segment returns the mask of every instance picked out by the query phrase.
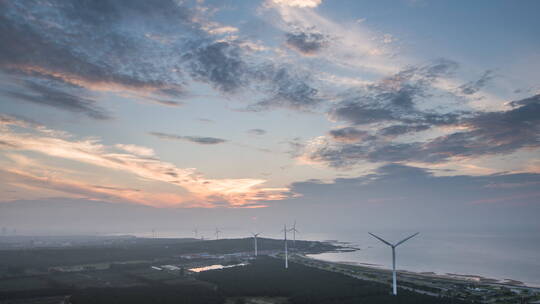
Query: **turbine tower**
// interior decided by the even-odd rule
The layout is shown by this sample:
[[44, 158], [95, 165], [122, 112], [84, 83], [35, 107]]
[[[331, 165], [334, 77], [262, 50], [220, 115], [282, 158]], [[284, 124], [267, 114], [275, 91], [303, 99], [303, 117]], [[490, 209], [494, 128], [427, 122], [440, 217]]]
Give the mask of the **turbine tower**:
[[367, 232], [371, 235], [392, 248], [392, 272], [393, 292], [393, 296], [397, 295], [397, 289], [396, 268], [396, 259], [395, 248], [401, 244], [419, 234], [419, 232], [416, 233], [400, 241], [395, 244], [393, 244], [381, 238], [370, 232]]
[[298, 232], [299, 234], [299, 232], [296, 228], [296, 220], [295, 220], [292, 227], [289, 231], [293, 232], [293, 248], [296, 249], [295, 245], [296, 237], [296, 233]]
[[192, 231], [194, 234], [196, 239], [197, 237], [198, 239], [198, 228], [196, 228]]
[[252, 233], [252, 234], [254, 238], [254, 252], [255, 256], [258, 256], [258, 252], [257, 237], [261, 234], [259, 233]]
[[287, 236], [287, 232], [288, 232], [286, 224], [284, 224], [284, 229], [282, 230], [284, 233], [284, 244], [285, 262], [285, 269], [288, 269], [288, 251]]
[[216, 239], [217, 241], [219, 238], [219, 234], [221, 231], [216, 227], [215, 231]]

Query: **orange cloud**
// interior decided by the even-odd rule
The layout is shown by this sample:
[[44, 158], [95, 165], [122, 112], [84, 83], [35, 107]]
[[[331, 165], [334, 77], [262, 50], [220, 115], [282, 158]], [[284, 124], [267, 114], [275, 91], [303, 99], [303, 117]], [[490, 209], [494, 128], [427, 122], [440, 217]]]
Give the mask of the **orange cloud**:
[[63, 179], [58, 177], [44, 176], [35, 175], [27, 172], [16, 169], [10, 169], [6, 170], [0, 170], [0, 175], [7, 184], [32, 190], [51, 190], [65, 194], [75, 198], [96, 199], [118, 202], [127, 202], [159, 207], [163, 207], [181, 205], [185, 204], [189, 207], [202, 207], [186, 201], [186, 198], [174, 193], [152, 193], [146, 192], [136, 189], [111, 186], [103, 186], [88, 184], [83, 182]]
[[[76, 161], [96, 166], [129, 173], [150, 181], [163, 182], [177, 186], [190, 193], [187, 197], [179, 198], [174, 197], [178, 205], [188, 201], [201, 204], [214, 202], [219, 203], [225, 202], [234, 207], [250, 206], [259, 201], [280, 200], [288, 197], [289, 188], [267, 188], [261, 187], [267, 180], [259, 179], [210, 179], [205, 177], [193, 168], [178, 168], [173, 164], [161, 161], [153, 155], [153, 150], [145, 147], [130, 145], [119, 145], [115, 146], [123, 152], [116, 152], [112, 147], [101, 144], [99, 140], [94, 138], [79, 140], [75, 139], [69, 134], [52, 130], [7, 116], [0, 116], [0, 149], [20, 151], [30, 151], [54, 157]], [[10, 126], [16, 126], [25, 130], [25, 132], [16, 131]], [[134, 202], [140, 194], [132, 193]]]
[[59, 79], [67, 83], [86, 88], [90, 90], [97, 91], [122, 92], [127, 90], [134, 91], [146, 92], [155, 90], [157, 87], [154, 85], [144, 85], [139, 83], [135, 85], [121, 83], [104, 80], [99, 80], [89, 79], [80, 75], [66, 72], [60, 72], [43, 68], [44, 67], [29, 65], [8, 65], [7, 68], [16, 69], [24, 73], [31, 74], [40, 74], [44, 76], [48, 76]]

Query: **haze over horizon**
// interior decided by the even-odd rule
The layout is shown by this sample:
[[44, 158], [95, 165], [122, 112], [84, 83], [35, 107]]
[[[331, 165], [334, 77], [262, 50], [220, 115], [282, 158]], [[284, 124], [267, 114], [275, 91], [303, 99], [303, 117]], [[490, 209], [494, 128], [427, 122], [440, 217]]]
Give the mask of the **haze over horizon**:
[[538, 1], [341, 1], [306, 0], [216, 1], [131, 0], [109, 1], [0, 1], [0, 134], [0, 227], [16, 228], [18, 234], [79, 234], [190, 230], [195, 226], [268, 231], [297, 219], [305, 232], [360, 230], [483, 231], [539, 233], [540, 227], [540, 26]]

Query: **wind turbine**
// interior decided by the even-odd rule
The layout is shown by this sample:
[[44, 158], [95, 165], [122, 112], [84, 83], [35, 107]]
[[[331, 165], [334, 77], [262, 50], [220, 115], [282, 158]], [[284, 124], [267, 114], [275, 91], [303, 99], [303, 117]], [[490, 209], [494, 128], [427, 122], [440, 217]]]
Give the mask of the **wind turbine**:
[[288, 232], [286, 224], [284, 224], [284, 229], [282, 230], [284, 233], [284, 244], [285, 262], [285, 269], [288, 269], [288, 251], [287, 236], [287, 232]]
[[397, 295], [397, 289], [396, 268], [396, 259], [395, 248], [406, 241], [414, 237], [420, 233], [418, 232], [400, 241], [395, 244], [393, 244], [385, 240], [370, 232], [367, 232], [371, 235], [392, 248], [392, 271], [393, 291], [393, 295]]
[[196, 239], [197, 237], [198, 239], [198, 228], [196, 228], [192, 231], [194, 234]]
[[293, 227], [288, 231], [292, 231], [293, 233], [293, 248], [296, 249], [295, 245], [296, 237], [296, 232], [298, 232], [299, 234], [299, 232], [296, 228], [296, 219], [293, 224]]
[[258, 256], [258, 250], [257, 241], [257, 237], [261, 234], [259, 233], [252, 233], [252, 234], [254, 238], [254, 250], [255, 256]]
[[215, 230], [216, 240], [220, 239], [219, 238], [219, 233], [221, 232], [216, 226]]

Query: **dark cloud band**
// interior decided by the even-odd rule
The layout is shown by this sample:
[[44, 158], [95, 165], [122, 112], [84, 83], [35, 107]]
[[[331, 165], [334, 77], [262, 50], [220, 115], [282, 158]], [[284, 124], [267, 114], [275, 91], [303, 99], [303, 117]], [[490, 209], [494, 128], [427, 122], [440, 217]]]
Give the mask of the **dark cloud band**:
[[227, 142], [227, 140], [219, 138], [211, 137], [189, 136], [184, 136], [173, 134], [164, 133], [158, 132], [150, 132], [149, 134], [157, 137], [162, 139], [175, 140], [181, 140], [203, 145], [212, 145], [219, 144]]

